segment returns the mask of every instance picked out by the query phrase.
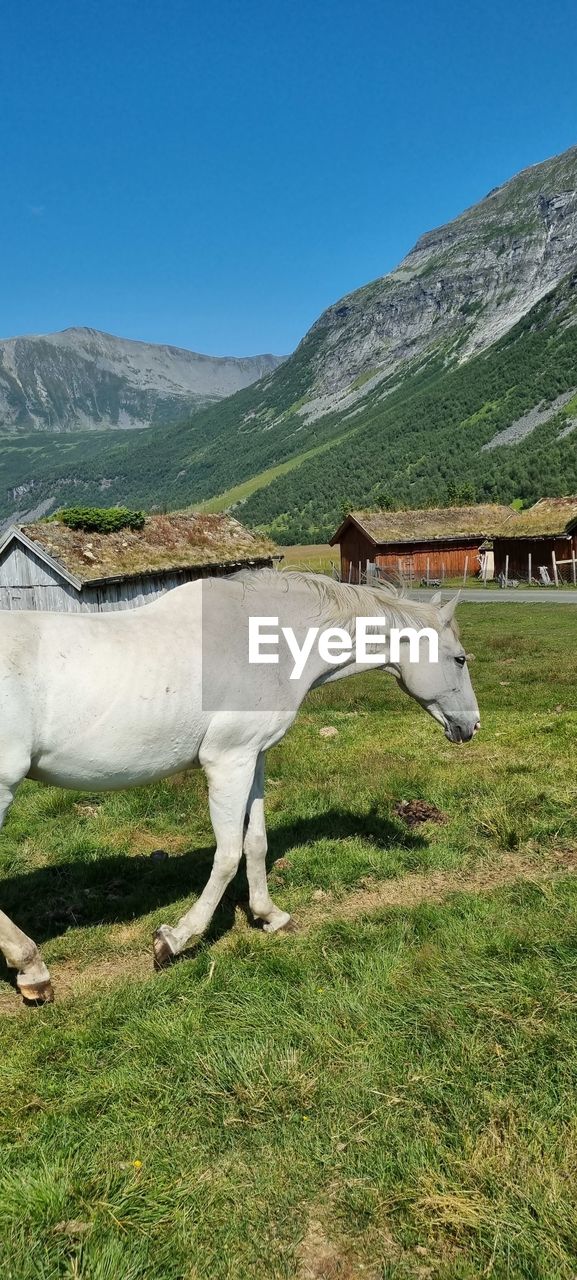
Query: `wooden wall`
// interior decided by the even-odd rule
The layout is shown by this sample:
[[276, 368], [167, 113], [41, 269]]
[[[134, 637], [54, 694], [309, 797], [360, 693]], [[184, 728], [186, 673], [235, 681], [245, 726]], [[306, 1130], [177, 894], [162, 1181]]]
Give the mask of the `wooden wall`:
[[17, 542], [11, 542], [0, 556], [0, 609], [19, 610], [46, 610], [64, 612], [96, 612], [139, 607], [179, 585], [206, 576], [220, 576], [238, 570], [239, 565], [215, 569], [189, 568], [162, 575], [149, 575], [122, 581], [110, 581], [99, 584], [87, 584], [78, 591], [34, 553]]
[[36, 609], [67, 611], [78, 611], [81, 607], [78, 594], [74, 588], [58, 575], [38, 556], [14, 540], [0, 555], [0, 608], [17, 610]]
[[341, 580], [358, 584], [361, 576], [366, 570], [366, 564], [374, 559], [374, 546], [366, 536], [354, 526], [349, 526], [345, 532], [340, 543], [341, 565]]
[[[508, 577], [524, 580], [528, 579], [528, 558], [531, 553], [531, 574], [533, 579], [539, 580], [539, 566], [545, 566], [551, 578], [553, 578], [552, 555], [553, 551], [558, 562], [571, 559], [572, 551], [577, 555], [577, 533], [560, 537], [544, 537], [536, 539], [522, 538], [494, 538], [495, 576], [505, 572], [506, 559], [509, 555]], [[570, 582], [572, 576], [571, 565], [564, 565], [559, 568], [559, 576], [565, 581]]]
[[479, 549], [483, 539], [477, 538], [465, 539], [457, 543], [448, 541], [444, 543], [439, 541], [392, 544], [386, 544], [376, 548], [357, 528], [351, 527], [345, 531], [341, 543], [341, 575], [343, 580], [357, 583], [365, 572], [367, 562], [375, 563], [388, 574], [399, 576], [407, 580], [419, 580], [426, 577], [428, 559], [430, 577], [436, 579], [462, 577], [467, 563], [468, 575], [472, 576], [479, 571]]
[[134, 578], [127, 581], [107, 582], [103, 584], [85, 585], [81, 593], [81, 606], [82, 611], [100, 612], [139, 607], [150, 602], [158, 596], [190, 579], [185, 574], [179, 575], [177, 573], [164, 576], [154, 576]]

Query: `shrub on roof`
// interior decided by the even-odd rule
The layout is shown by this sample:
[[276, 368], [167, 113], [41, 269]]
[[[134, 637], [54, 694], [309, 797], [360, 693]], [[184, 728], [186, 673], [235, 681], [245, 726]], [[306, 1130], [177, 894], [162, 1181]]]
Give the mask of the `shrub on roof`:
[[123, 507], [104, 508], [90, 507], [75, 507], [61, 509], [48, 518], [52, 521], [57, 521], [72, 529], [79, 529], [87, 532], [110, 533], [126, 528], [137, 530], [143, 528], [145, 521], [145, 513], [139, 510], [133, 510]]

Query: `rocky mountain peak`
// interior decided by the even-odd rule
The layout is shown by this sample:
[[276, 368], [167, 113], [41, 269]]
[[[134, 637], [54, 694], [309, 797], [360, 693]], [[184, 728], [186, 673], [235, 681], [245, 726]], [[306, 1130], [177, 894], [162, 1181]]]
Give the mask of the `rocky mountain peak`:
[[564, 277], [577, 260], [577, 145], [562, 154], [525, 169], [448, 223], [424, 234], [394, 271], [342, 298], [320, 317], [312, 331], [322, 331], [324, 340], [315, 357], [310, 414], [332, 410], [355, 380], [370, 371], [378, 381], [385, 379], [408, 360], [417, 361], [437, 350], [463, 358], [493, 343]]
[[276, 368], [283, 359], [272, 355], [249, 357], [211, 357], [176, 347], [121, 338], [89, 327], [71, 327], [55, 333], [12, 338], [0, 342], [0, 431], [61, 431], [154, 426], [183, 418], [191, 410], [218, 400], [253, 383]]

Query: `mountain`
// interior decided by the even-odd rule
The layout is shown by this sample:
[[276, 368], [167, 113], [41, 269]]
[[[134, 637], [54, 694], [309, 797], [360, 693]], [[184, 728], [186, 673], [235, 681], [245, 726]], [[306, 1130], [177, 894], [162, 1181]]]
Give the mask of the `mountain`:
[[70, 328], [57, 333], [0, 340], [0, 432], [43, 430], [52, 432], [153, 426], [177, 420], [190, 410], [228, 396], [274, 370], [282, 359], [271, 355], [242, 358], [205, 356], [175, 347], [122, 339], [90, 328]]
[[341, 412], [360, 399], [359, 390], [385, 382], [395, 371], [438, 351], [463, 359], [488, 346], [505, 333], [568, 273], [575, 261], [577, 249], [577, 146], [562, 155], [521, 172], [450, 223], [424, 235], [393, 272], [347, 296], [326, 311], [310, 331], [322, 339], [313, 359], [310, 398], [301, 411], [308, 419], [337, 406]]
[[212, 511], [235, 505], [243, 522], [268, 528], [280, 541], [317, 541], [337, 525], [343, 503], [415, 506], [450, 501], [530, 499], [577, 489], [577, 184], [577, 147], [522, 172], [447, 225], [424, 235], [394, 272], [341, 299], [321, 315], [292, 356], [259, 382], [163, 431], [161, 441], [151, 431], [92, 438], [68, 437], [66, 450], [53, 444], [39, 453], [24, 439], [7, 455], [6, 486], [0, 493], [0, 513], [78, 501], [184, 506], [205, 501]]

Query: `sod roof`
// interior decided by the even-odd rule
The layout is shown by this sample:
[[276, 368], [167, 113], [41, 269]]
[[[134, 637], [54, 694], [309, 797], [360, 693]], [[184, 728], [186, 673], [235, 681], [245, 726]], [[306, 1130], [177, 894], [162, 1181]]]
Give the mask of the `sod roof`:
[[279, 551], [272, 542], [250, 532], [231, 516], [224, 514], [166, 514], [148, 516], [141, 530], [124, 529], [109, 533], [84, 532], [55, 521], [39, 522], [18, 526], [27, 538], [82, 583], [112, 578], [121, 578], [163, 573], [178, 569], [238, 567], [270, 560]]
[[455, 507], [394, 511], [353, 511], [346, 518], [331, 539], [331, 545], [338, 542], [348, 522], [353, 521], [375, 544], [456, 540], [472, 537], [484, 538], [496, 535], [516, 514], [510, 507], [494, 504], [484, 504], [465, 507]]
[[501, 532], [506, 538], [554, 536], [562, 536], [570, 533], [577, 529], [577, 495], [555, 498], [542, 498], [529, 509], [517, 513], [514, 520]]

